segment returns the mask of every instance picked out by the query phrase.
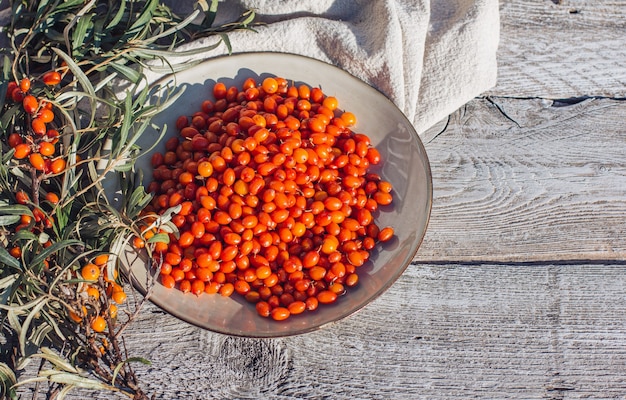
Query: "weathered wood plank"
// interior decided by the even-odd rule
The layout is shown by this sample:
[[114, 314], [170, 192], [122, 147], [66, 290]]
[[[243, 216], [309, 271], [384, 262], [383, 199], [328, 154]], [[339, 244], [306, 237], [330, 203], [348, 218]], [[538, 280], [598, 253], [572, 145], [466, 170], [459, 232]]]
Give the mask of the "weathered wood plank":
[[433, 174], [434, 199], [431, 219], [425, 239], [415, 259], [426, 262], [433, 260], [452, 261], [480, 260], [485, 261], [594, 260], [624, 260], [626, 255], [626, 168], [623, 161], [626, 150], [626, 128], [622, 122], [626, 116], [626, 102], [607, 100], [591, 100], [565, 107], [556, 107], [549, 101], [494, 98], [492, 103], [486, 99], [476, 99], [452, 115], [444, 132], [438, 135], [437, 127], [424, 136]]
[[497, 56], [498, 60], [498, 83], [488, 94], [504, 96], [562, 98], [586, 96], [626, 97], [626, 48], [623, 44], [626, 27], [626, 6], [622, 1], [614, 0], [593, 1], [589, 0], [501, 0], [501, 38]]
[[[316, 332], [300, 336], [273, 340], [231, 338], [188, 326], [151, 308], [126, 335], [126, 343], [130, 356], [146, 356], [154, 362], [152, 367], [138, 367], [141, 381], [157, 399], [279, 399], [302, 398], [307, 399], [524, 398], [617, 398], [626, 394], [624, 327], [626, 323], [624, 288], [626, 284], [626, 265], [467, 265], [432, 265], [413, 265], [387, 293], [356, 315]], [[108, 394], [93, 398], [107, 399]]]

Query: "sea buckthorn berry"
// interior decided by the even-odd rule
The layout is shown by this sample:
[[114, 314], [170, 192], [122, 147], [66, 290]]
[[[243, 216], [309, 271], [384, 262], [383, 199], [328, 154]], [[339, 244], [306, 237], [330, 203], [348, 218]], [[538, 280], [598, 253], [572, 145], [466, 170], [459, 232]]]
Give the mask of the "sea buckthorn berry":
[[39, 104], [37, 100], [38, 99], [31, 95], [27, 95], [23, 98], [22, 103], [23, 107], [26, 112], [30, 114], [34, 114], [37, 110], [39, 106]]
[[290, 317], [290, 312], [288, 308], [282, 307], [277, 307], [271, 310], [271, 317], [276, 321], [280, 321], [285, 320]]
[[105, 331], [107, 326], [106, 320], [101, 316], [96, 316], [91, 322], [90, 326], [94, 331], [99, 333]]
[[317, 294], [317, 299], [320, 303], [324, 304], [328, 304], [332, 303], [336, 301], [338, 296], [335, 292], [328, 290], [324, 290]]
[[263, 80], [262, 84], [262, 88], [265, 93], [270, 94], [276, 93], [278, 89], [278, 83], [275, 78], [269, 77]]
[[55, 193], [51, 192], [48, 192], [44, 198], [52, 204], [58, 204], [60, 199], [59, 200], [59, 196]]
[[11, 94], [11, 98], [15, 103], [19, 103], [23, 101], [23, 100], [26, 95], [20, 88], [16, 86], [13, 90]]
[[100, 292], [97, 287], [89, 286], [86, 291], [88, 296], [97, 299], [99, 299], [100, 295]]
[[81, 270], [81, 277], [87, 281], [96, 281], [99, 277], [101, 272], [99, 267], [96, 265], [92, 263], [88, 263], [83, 266]]
[[52, 86], [59, 84], [61, 81], [61, 76], [59, 72], [53, 71], [49, 71], [43, 75], [42, 80], [45, 85]]
[[55, 151], [55, 147], [53, 143], [42, 141], [44, 142], [40, 142], [39, 147], [39, 153], [43, 156], [49, 157], [50, 156], [54, 155]]
[[377, 237], [380, 242], [385, 242], [390, 240], [394, 235], [394, 229], [390, 227], [385, 227], [387, 228], [384, 228], [379, 232]]
[[13, 157], [17, 159], [23, 159], [27, 157], [27, 156], [31, 154], [31, 148], [29, 145], [22, 143], [19, 144], [14, 147], [15, 151]]
[[41, 154], [39, 153], [33, 153], [29, 155], [29, 161], [32, 167], [33, 167], [37, 170], [43, 171], [45, 168], [45, 162]]
[[123, 290], [114, 290], [111, 296], [112, 300], [116, 303], [118, 304], [122, 304], [126, 302], [127, 296]]
[[218, 82], [214, 85], [213, 90], [213, 96], [214, 96], [216, 100], [223, 99], [226, 97], [227, 91], [226, 85], [222, 82]]
[[65, 170], [66, 162], [63, 158], [59, 158], [51, 162], [50, 170], [52, 173], [57, 174]]
[[15, 148], [18, 145], [23, 143], [23, 140], [21, 136], [17, 133], [11, 133], [9, 136], [7, 141], [9, 145], [11, 148]]
[[54, 113], [49, 109], [45, 108], [41, 110], [40, 110], [37, 116], [41, 121], [45, 123], [49, 123], [53, 121], [54, 119]]
[[26, 78], [23, 78], [20, 82], [20, 86], [19, 84], [20, 90], [22, 90], [24, 92], [28, 92], [31, 86], [31, 82], [30, 79]]
[[15, 89], [20, 90], [17, 83], [14, 81], [10, 81], [7, 86], [7, 89], [5, 97], [6, 99], [10, 99], [12, 94], [12, 93]]
[[34, 133], [38, 135], [43, 135], [45, 134], [47, 130], [45, 122], [40, 118], [36, 117], [31, 122], [31, 127]]
[[163, 275], [161, 274], [160, 276], [161, 284], [165, 287], [169, 289], [174, 288], [176, 284], [175, 278], [170, 275]]

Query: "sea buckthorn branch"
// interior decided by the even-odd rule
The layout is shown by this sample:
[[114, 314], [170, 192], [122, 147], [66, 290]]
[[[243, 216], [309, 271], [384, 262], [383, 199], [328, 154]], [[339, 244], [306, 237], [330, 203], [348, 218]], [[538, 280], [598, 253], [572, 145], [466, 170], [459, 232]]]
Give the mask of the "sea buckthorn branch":
[[[172, 64], [166, 60], [178, 44], [196, 37], [220, 34], [220, 40], [228, 40], [223, 34], [235, 29], [248, 29], [254, 14], [249, 12], [239, 20], [220, 27], [211, 27], [218, 1], [183, 19], [174, 14], [157, 0], [89, 1], [41, 0], [37, 2], [11, 1], [11, 23], [3, 29], [10, 41], [10, 46], [2, 50], [2, 80], [0, 88], [0, 335], [6, 344], [0, 351], [0, 370], [1, 396], [15, 399], [17, 386], [34, 385], [33, 399], [39, 397], [41, 383], [48, 383], [48, 396], [63, 395], [76, 386], [100, 390], [113, 390], [137, 399], [147, 398], [139, 386], [130, 363], [148, 361], [125, 354], [122, 332], [136, 316], [145, 300], [129, 304], [125, 287], [128, 282], [119, 272], [114, 244], [127, 242], [140, 229], [135, 220], [152, 197], [137, 184], [133, 164], [140, 151], [135, 144], [156, 114], [178, 95], [167, 85], [146, 86], [143, 69], [170, 73], [189, 66]], [[110, 174], [119, 174], [124, 203], [117, 209], [108, 201], [102, 181]], [[34, 359], [42, 359], [36, 377], [18, 377]], [[160, 92], [166, 93], [164, 103], [148, 105], [148, 98]], [[157, 234], [149, 243], [149, 247], [158, 245], [164, 236]], [[193, 23], [202, 11], [206, 16], [200, 24]]]

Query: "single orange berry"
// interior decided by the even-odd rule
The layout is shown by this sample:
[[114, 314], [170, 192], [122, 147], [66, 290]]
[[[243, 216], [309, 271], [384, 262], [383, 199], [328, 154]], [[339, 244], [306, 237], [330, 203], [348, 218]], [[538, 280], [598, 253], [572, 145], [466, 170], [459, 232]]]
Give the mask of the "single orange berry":
[[21, 190], [16, 193], [16, 201], [20, 204], [26, 204], [30, 201], [30, 197], [29, 196], [25, 191]]
[[145, 248], [145, 242], [141, 237], [137, 236], [136, 235], [133, 239], [133, 247], [136, 249], [141, 249]]
[[47, 201], [48, 201], [53, 204], [58, 204], [59, 200], [60, 200], [58, 195], [52, 192], [48, 192], [45, 197]]
[[20, 82], [20, 89], [24, 92], [28, 92], [31, 86], [31, 82], [30, 79], [26, 78], [23, 78]]
[[45, 167], [45, 162], [41, 154], [39, 153], [31, 153], [29, 157], [30, 164], [37, 170], [43, 171]]
[[101, 267], [107, 263], [109, 258], [109, 255], [107, 254], [100, 254], [94, 258], [93, 263]]
[[65, 168], [66, 164], [65, 160], [61, 158], [59, 158], [51, 162], [50, 171], [55, 174], [62, 172]]
[[15, 148], [18, 145], [23, 143], [23, 139], [21, 137], [18, 133], [13, 133], [9, 135], [8, 139], [8, 143], [11, 148]]
[[31, 123], [31, 127], [34, 133], [38, 135], [43, 135], [47, 132], [46, 123], [40, 118], [34, 118]]
[[98, 266], [92, 263], [87, 263], [81, 270], [81, 274], [82, 278], [88, 281], [96, 281], [100, 275], [100, 270]]
[[13, 247], [12, 247], [9, 252], [14, 258], [20, 258], [22, 253], [21, 250], [21, 248], [17, 246]]
[[7, 100], [10, 99], [14, 90], [17, 89], [19, 90], [18, 85], [15, 81], [10, 81], [9, 83], [8, 81], [7, 89], [5, 97]]
[[271, 77], [268, 77], [263, 80], [262, 84], [262, 88], [265, 93], [270, 94], [276, 93], [278, 89], [278, 84], [277, 80]]
[[50, 72], [45, 73], [42, 78], [43, 83], [49, 86], [53, 86], [59, 84], [61, 81], [61, 76], [59, 72], [54, 71], [50, 71]]
[[349, 112], [343, 112], [340, 117], [343, 122], [344, 122], [346, 126], [352, 126], [356, 124], [356, 117], [353, 113]]
[[113, 304], [110, 304], [108, 310], [110, 318], [114, 319], [115, 318], [117, 317], [118, 313], [118, 309], [117, 305]]
[[14, 158], [19, 159], [23, 159], [28, 156], [31, 152], [31, 150], [30, 146], [24, 143], [22, 143], [15, 146]]
[[70, 309], [68, 313], [69, 317], [75, 322], [78, 323], [82, 322], [83, 317], [87, 315], [87, 310], [85, 306], [82, 307], [82, 312], [83, 313], [79, 314]]
[[42, 141], [39, 145], [39, 152], [42, 156], [46, 156], [47, 157], [52, 156], [55, 152], [55, 147], [53, 143]]
[[92, 321], [90, 325], [92, 329], [96, 332], [103, 332], [106, 328], [106, 320], [101, 316], [96, 316]]
[[114, 290], [111, 297], [112, 297], [113, 301], [118, 304], [122, 304], [126, 301], [127, 297], [127, 296], [123, 290], [115, 290], [114, 288]]
[[38, 118], [45, 123], [49, 123], [53, 121], [54, 119], [54, 112], [47, 108], [45, 108], [41, 110], [40, 111], [37, 115]]
[[27, 95], [22, 99], [22, 104], [24, 109], [27, 113], [32, 114], [36, 112], [39, 106], [39, 104], [37, 100], [38, 99], [31, 95]]
[[91, 286], [87, 288], [87, 293], [89, 297], [92, 297], [96, 299], [96, 300], [99, 299], [100, 295], [100, 293], [98, 289], [95, 287]]

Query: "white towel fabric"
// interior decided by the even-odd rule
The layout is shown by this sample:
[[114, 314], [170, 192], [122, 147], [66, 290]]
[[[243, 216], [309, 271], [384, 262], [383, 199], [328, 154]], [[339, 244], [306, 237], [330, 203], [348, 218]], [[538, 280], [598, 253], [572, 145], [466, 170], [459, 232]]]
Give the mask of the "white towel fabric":
[[[327, 62], [345, 70], [376, 88], [393, 101], [413, 123], [418, 133], [422, 133], [474, 97], [495, 85], [497, 69], [496, 54], [499, 38], [499, 8], [498, 0], [261, 0], [228, 0], [220, 3], [216, 23], [232, 20], [248, 8], [257, 12], [257, 21], [266, 24], [255, 28], [256, 32], [239, 31], [228, 34], [234, 52], [261, 51], [276, 51], [303, 55]], [[191, 11], [191, 2], [167, 0], [180, 14]], [[224, 45], [195, 57], [204, 58], [225, 54], [228, 49]], [[183, 46], [183, 48], [203, 46], [214, 43], [214, 39], [202, 39]]]
[[[413, 123], [418, 133], [422, 133], [474, 97], [495, 85], [497, 69], [496, 54], [499, 38], [499, 0], [378, 0], [225, 0], [219, 3], [216, 24], [235, 20], [244, 10], [253, 9], [257, 12], [257, 21], [265, 24], [252, 31], [239, 31], [228, 33], [233, 52], [260, 51], [273, 51], [299, 54], [327, 62], [345, 70], [376, 88], [393, 101]], [[169, 5], [182, 16], [192, 11], [195, 1], [165, 0]], [[228, 53], [225, 44], [196, 56], [193, 59], [207, 58]], [[215, 43], [214, 37], [186, 44], [181, 48], [199, 48]], [[1, 12], [3, 25], [7, 21], [9, 9]], [[6, 0], [0, 0], [0, 11], [9, 5]]]

